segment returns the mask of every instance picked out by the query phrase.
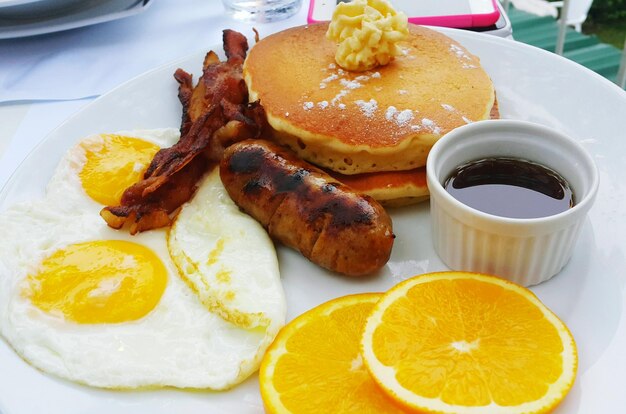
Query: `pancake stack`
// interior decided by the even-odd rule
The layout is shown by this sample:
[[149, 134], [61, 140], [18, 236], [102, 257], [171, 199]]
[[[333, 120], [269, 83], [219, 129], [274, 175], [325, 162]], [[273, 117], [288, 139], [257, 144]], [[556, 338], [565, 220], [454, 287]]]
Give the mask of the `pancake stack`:
[[429, 150], [441, 136], [459, 126], [491, 117], [492, 113], [497, 114], [493, 84], [477, 58], [455, 41], [436, 31], [409, 24], [409, 37], [401, 45], [402, 53], [389, 64], [367, 72], [352, 72], [341, 69], [334, 61], [336, 45], [325, 37], [328, 23], [293, 28], [271, 35], [257, 43], [251, 50], [244, 64], [244, 76], [251, 100], [261, 100], [276, 141], [288, 146], [302, 158], [325, 169], [338, 180], [370, 195], [387, 205], [400, 205], [420, 201], [428, 197], [424, 168]]

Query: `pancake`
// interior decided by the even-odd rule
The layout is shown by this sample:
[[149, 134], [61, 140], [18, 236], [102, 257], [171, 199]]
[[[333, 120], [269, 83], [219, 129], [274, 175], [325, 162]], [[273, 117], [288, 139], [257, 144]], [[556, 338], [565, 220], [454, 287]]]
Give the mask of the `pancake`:
[[355, 190], [368, 195], [372, 197], [385, 206], [394, 207], [418, 203], [429, 199], [429, 191], [426, 182], [426, 174], [425, 167], [420, 167], [415, 169], [402, 171], [389, 171], [370, 173], [364, 173], [352, 175], [344, 175], [331, 170], [325, 169], [327, 173], [340, 182], [351, 187]]
[[290, 147], [306, 160], [345, 175], [387, 171], [402, 171], [424, 166], [429, 149], [441, 136], [457, 127], [473, 121], [488, 119], [495, 100], [493, 85], [477, 58], [455, 41], [433, 30], [409, 24], [410, 37], [402, 45], [403, 54], [387, 65], [365, 72], [350, 72], [342, 70], [335, 64], [334, 56], [336, 45], [325, 37], [328, 23], [292, 28], [272, 35], [258, 42], [251, 50], [244, 64], [244, 76], [252, 100], [260, 100], [277, 141]]

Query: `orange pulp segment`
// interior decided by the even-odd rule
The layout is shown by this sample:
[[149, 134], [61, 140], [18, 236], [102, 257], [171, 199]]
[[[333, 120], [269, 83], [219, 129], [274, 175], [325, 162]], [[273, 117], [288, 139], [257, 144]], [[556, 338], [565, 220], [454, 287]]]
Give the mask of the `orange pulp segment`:
[[261, 393], [267, 413], [329, 413], [380, 414], [405, 412], [381, 391], [371, 377], [364, 365], [359, 350], [359, 344], [365, 319], [382, 294], [357, 294], [332, 300], [302, 314], [282, 329], [268, 350], [262, 362], [259, 376]]

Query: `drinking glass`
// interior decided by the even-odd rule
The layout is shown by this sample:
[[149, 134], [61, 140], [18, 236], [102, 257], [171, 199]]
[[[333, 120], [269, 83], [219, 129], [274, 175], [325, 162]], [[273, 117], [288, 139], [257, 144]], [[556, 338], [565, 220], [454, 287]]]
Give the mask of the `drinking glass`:
[[270, 22], [285, 19], [295, 14], [301, 6], [302, 0], [222, 0], [227, 13], [238, 20], [260, 22]]

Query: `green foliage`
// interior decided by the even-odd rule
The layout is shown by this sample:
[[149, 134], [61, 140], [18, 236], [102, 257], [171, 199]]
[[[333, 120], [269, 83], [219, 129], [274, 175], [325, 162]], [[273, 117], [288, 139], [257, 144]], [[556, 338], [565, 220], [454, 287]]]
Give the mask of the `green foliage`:
[[593, 22], [613, 22], [626, 21], [626, 0], [594, 0], [588, 16]]
[[619, 49], [623, 49], [626, 35], [626, 19], [622, 19], [622, 21], [596, 22], [587, 19], [582, 28], [584, 34], [594, 34], [599, 38], [601, 42], [610, 44]]

